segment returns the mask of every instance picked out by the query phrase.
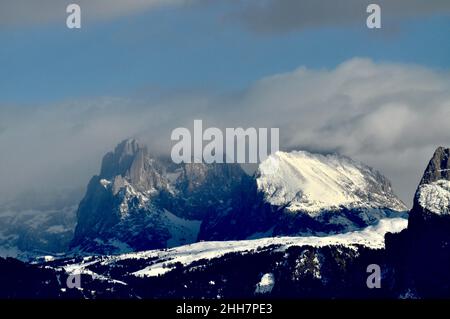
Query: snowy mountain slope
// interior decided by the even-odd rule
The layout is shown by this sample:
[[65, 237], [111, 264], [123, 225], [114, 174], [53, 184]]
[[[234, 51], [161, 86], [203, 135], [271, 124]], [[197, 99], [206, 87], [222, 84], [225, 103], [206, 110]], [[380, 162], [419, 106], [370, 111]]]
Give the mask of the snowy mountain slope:
[[227, 214], [215, 216], [207, 216], [207, 220], [203, 222], [199, 238], [203, 240], [224, 240], [254, 238], [269, 236], [302, 236], [334, 234], [358, 230], [377, 223], [381, 218], [401, 217], [406, 214], [406, 206], [396, 197], [388, 180], [378, 172], [369, 167], [343, 156], [335, 155], [322, 155], [296, 151], [288, 153], [280, 152], [273, 154], [260, 164], [252, 182], [242, 187], [245, 191], [244, 195], [232, 204], [231, 208]]
[[130, 260], [148, 260], [149, 265], [144, 268], [133, 271], [132, 275], [139, 277], [148, 277], [162, 275], [170, 271], [179, 263], [186, 266], [200, 260], [208, 260], [221, 257], [230, 253], [239, 253], [243, 254], [274, 246], [277, 251], [282, 251], [294, 246], [310, 246], [314, 247], [335, 246], [341, 245], [356, 249], [360, 245], [374, 249], [380, 249], [384, 248], [384, 235], [388, 232], [398, 232], [407, 227], [407, 220], [402, 218], [393, 218], [391, 219], [382, 219], [377, 225], [368, 227], [364, 230], [342, 234], [320, 237], [279, 237], [251, 240], [229, 241], [201, 242], [169, 249], [145, 251], [112, 256], [90, 257], [85, 257], [81, 262], [64, 264], [63, 269], [70, 273], [82, 273], [96, 276], [98, 278], [103, 278], [104, 274], [96, 274], [90, 269], [94, 266], [99, 265], [103, 267], [113, 267], [116, 263]]
[[[383, 264], [383, 276], [397, 273], [385, 267], [383, 234], [388, 230], [399, 231], [405, 227], [406, 220], [383, 220], [380, 224], [352, 234], [335, 235], [322, 238], [290, 237], [224, 242], [202, 242], [170, 249], [154, 250], [111, 256], [92, 256], [67, 258], [43, 261], [25, 267], [17, 261], [0, 259], [0, 271], [8, 276], [2, 276], [0, 294], [7, 297], [36, 295], [36, 288], [41, 292], [37, 295], [63, 298], [98, 299], [104, 298], [161, 299], [199, 299], [248, 298], [265, 296], [299, 298], [332, 298], [345, 297], [380, 296], [379, 292], [366, 288], [367, 273], [366, 268], [369, 263]], [[66, 280], [70, 274], [80, 274], [81, 289], [67, 289]], [[392, 291], [391, 286], [394, 280], [387, 278], [381, 296], [396, 296], [398, 291]]]
[[289, 212], [296, 212], [301, 211], [313, 216], [323, 211], [330, 211], [345, 207], [349, 209], [358, 208], [386, 208], [398, 211], [403, 211], [407, 208], [393, 193], [389, 182], [377, 172], [362, 164], [345, 157], [334, 155], [320, 155], [302, 151], [290, 153], [278, 152], [273, 154], [260, 165], [257, 180], [258, 190], [264, 193], [265, 200], [275, 206], [284, 206]]

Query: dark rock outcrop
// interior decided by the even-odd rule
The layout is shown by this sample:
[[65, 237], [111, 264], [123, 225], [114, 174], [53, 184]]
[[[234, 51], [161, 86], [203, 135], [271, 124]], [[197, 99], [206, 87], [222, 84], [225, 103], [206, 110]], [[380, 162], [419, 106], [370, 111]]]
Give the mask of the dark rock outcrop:
[[396, 284], [403, 287], [403, 290], [413, 292], [416, 297], [423, 298], [450, 298], [450, 221], [448, 197], [449, 193], [445, 188], [450, 180], [449, 169], [449, 160], [450, 149], [439, 147], [435, 152], [424, 173], [414, 198], [414, 204], [409, 215], [408, 228], [397, 234], [387, 234], [386, 239], [386, 252], [392, 266], [396, 271]]
[[450, 208], [449, 204], [442, 201], [445, 198], [441, 198], [447, 191], [443, 188], [450, 179], [450, 148], [437, 148], [425, 170], [414, 197], [414, 203], [409, 218], [409, 229], [415, 231], [436, 232], [441, 228], [445, 233], [448, 226], [450, 226], [450, 215], [446, 214]]
[[429, 184], [438, 180], [444, 179], [445, 180], [450, 180], [450, 148], [438, 147], [436, 150], [427, 167], [420, 182], [419, 186], [425, 184]]

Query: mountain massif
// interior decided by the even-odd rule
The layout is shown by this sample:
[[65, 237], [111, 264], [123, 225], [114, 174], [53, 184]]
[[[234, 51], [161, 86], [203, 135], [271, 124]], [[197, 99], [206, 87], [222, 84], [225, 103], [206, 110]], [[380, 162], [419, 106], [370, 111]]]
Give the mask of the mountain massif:
[[212, 164], [190, 163], [174, 164], [169, 159], [151, 155], [146, 147], [141, 145], [134, 138], [122, 142], [111, 152], [104, 156], [100, 174], [92, 178], [77, 213], [78, 221], [72, 247], [78, 251], [96, 253], [116, 253], [177, 246], [198, 241], [223, 240], [234, 240], [289, 235], [325, 235], [357, 230], [376, 223], [384, 217], [399, 217], [406, 207], [394, 194], [389, 181], [378, 172], [369, 167], [342, 156], [313, 154], [306, 152], [277, 152], [261, 163], [255, 174], [250, 176], [237, 164]]

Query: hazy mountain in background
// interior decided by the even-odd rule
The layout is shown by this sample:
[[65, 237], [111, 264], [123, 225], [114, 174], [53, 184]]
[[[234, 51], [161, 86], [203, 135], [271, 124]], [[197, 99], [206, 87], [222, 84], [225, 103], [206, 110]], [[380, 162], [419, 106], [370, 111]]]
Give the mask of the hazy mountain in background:
[[76, 212], [79, 201], [82, 197], [82, 190], [68, 188], [56, 193], [49, 193], [44, 189], [37, 191], [30, 191], [18, 195], [16, 199], [5, 202], [0, 205], [0, 256], [8, 256], [28, 260], [41, 255], [52, 255], [63, 254], [68, 251], [70, 242], [72, 240], [76, 223]]

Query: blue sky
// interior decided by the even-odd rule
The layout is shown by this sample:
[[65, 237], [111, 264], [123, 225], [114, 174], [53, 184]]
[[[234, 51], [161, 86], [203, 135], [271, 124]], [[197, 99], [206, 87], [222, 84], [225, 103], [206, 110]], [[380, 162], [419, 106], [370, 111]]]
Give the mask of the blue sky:
[[125, 96], [171, 94], [178, 91], [225, 91], [242, 89], [264, 76], [291, 71], [300, 66], [315, 68], [331, 68], [355, 56], [371, 58], [375, 61], [388, 61], [419, 64], [433, 68], [447, 70], [450, 65], [450, 43], [448, 35], [450, 28], [450, 19], [446, 16], [435, 15], [407, 18], [392, 23], [386, 22], [387, 30], [368, 30], [363, 22], [349, 25], [311, 27], [287, 32], [267, 33], [257, 33], [236, 22], [221, 15], [224, 5], [213, 6], [195, 6], [191, 8], [164, 8], [103, 21], [83, 21], [82, 30], [69, 30], [65, 26], [63, 13], [60, 21], [48, 24], [2, 28], [0, 32], [0, 67], [0, 102], [11, 104], [43, 104], [60, 100], [101, 96]]

